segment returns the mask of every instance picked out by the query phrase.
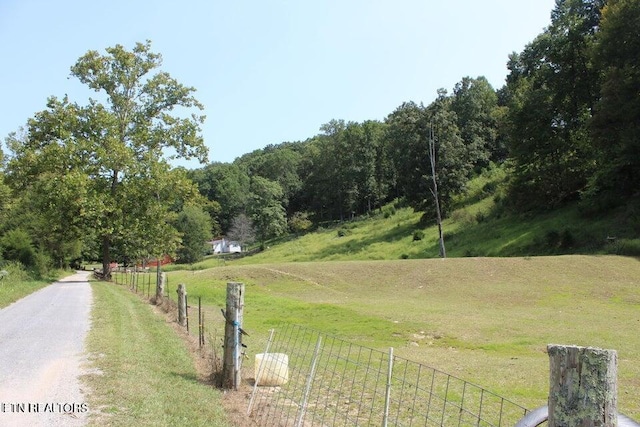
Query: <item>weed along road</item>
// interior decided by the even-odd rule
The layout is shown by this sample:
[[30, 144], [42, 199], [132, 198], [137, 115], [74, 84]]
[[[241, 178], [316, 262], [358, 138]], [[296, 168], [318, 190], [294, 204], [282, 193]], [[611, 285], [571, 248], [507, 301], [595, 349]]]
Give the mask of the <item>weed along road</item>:
[[82, 393], [79, 378], [82, 373], [82, 363], [85, 337], [89, 329], [92, 294], [88, 280], [89, 272], [80, 272], [52, 284], [0, 310], [0, 426], [80, 426], [85, 424], [89, 408]]

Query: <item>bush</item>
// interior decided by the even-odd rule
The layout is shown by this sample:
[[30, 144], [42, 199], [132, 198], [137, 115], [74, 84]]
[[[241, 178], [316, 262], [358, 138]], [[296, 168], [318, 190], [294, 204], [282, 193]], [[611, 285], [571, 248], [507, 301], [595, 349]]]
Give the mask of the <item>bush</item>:
[[640, 257], [640, 239], [617, 239], [610, 242], [607, 246], [607, 253], [618, 255], [627, 256]]
[[425, 237], [425, 233], [421, 230], [418, 230], [413, 233], [413, 241], [420, 241]]
[[7, 273], [1, 282], [0, 280], [0, 285], [4, 282], [8, 282], [12, 283], [28, 281], [30, 278], [28, 273], [20, 262], [12, 261], [2, 261], [0, 264], [0, 269]]
[[297, 233], [301, 233], [306, 232], [310, 230], [313, 224], [309, 218], [309, 214], [306, 212], [295, 212], [289, 220], [289, 226], [292, 232]]
[[16, 261], [27, 267], [34, 266], [35, 262], [36, 254], [30, 235], [25, 231], [21, 229], [14, 229], [6, 232], [0, 241], [2, 252], [2, 257], [9, 261]]

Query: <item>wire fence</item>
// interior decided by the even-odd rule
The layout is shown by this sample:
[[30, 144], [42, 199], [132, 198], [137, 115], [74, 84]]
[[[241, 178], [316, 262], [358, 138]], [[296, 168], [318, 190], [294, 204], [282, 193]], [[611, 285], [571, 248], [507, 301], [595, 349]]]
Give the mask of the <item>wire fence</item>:
[[[272, 331], [268, 340], [254, 336], [246, 340], [250, 348], [244, 349], [249, 363], [256, 359], [255, 365], [246, 363], [242, 370], [243, 380], [253, 386], [247, 409], [248, 422], [254, 425], [271, 427], [344, 426], [514, 426], [529, 410], [481, 387], [433, 368], [393, 355], [393, 348], [386, 352], [358, 345], [298, 325], [287, 325]], [[220, 374], [222, 361], [218, 354], [222, 345], [224, 317], [217, 318], [215, 308], [201, 307], [199, 299], [186, 316], [191, 318], [192, 331], [198, 330], [198, 342], [201, 349], [205, 348], [205, 334], [208, 340], [206, 348], [211, 354], [213, 375]], [[112, 281], [148, 298], [154, 297], [157, 278], [156, 271], [119, 269], [113, 272]], [[168, 310], [177, 310], [175, 291], [178, 285], [171, 286], [167, 277], [163, 302]], [[205, 310], [208, 314], [210, 326], [205, 333]]]
[[291, 325], [273, 333], [262, 356], [262, 363], [257, 363], [253, 390], [248, 411], [255, 423], [264, 426], [388, 426], [514, 426], [529, 410], [476, 385], [432, 368], [393, 355], [393, 349], [384, 352], [353, 344], [303, 327]]

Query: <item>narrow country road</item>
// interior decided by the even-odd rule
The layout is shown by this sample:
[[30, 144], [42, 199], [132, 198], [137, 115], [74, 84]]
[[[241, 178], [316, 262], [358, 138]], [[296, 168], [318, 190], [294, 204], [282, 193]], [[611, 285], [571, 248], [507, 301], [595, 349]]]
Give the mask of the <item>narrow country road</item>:
[[85, 424], [89, 408], [82, 393], [79, 377], [83, 372], [84, 339], [90, 327], [92, 293], [88, 280], [89, 272], [78, 272], [38, 291], [5, 308], [0, 310], [0, 426], [81, 426]]

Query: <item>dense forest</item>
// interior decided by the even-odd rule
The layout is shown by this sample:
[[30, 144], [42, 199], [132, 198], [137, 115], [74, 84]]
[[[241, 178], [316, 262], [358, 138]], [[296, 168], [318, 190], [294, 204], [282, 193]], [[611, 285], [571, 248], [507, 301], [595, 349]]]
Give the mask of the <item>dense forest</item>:
[[200, 169], [171, 168], [164, 150], [171, 149], [177, 157], [205, 159], [207, 151], [199, 133], [202, 117], [195, 113], [187, 119], [170, 115], [173, 107], [201, 110], [192, 89], [181, 85], [164, 72], [144, 80], [145, 75], [160, 65], [160, 56], [150, 51], [150, 44], [139, 44], [130, 53], [120, 46], [109, 49], [106, 57], [90, 51], [72, 67], [72, 75], [88, 86], [105, 94], [106, 103], [94, 101], [83, 107], [65, 99], [50, 98], [46, 109], [29, 120], [26, 130], [7, 136], [0, 186], [0, 246], [2, 258], [41, 271], [51, 266], [62, 267], [85, 260], [101, 259], [107, 274], [110, 260], [133, 261], [171, 253], [184, 262], [193, 262], [203, 255], [203, 241], [221, 233], [246, 244], [287, 234], [304, 232], [323, 222], [345, 220], [375, 211], [396, 198], [423, 213], [423, 221], [436, 221], [436, 193], [442, 215], [450, 213], [454, 197], [464, 192], [469, 180], [486, 169], [503, 168], [506, 172], [504, 207], [517, 212], [547, 211], [578, 202], [586, 215], [597, 215], [624, 203], [638, 203], [640, 176], [640, 3], [636, 0], [557, 0], [549, 26], [520, 52], [508, 56], [506, 85], [494, 89], [484, 77], [463, 77], [450, 91], [441, 88], [429, 106], [405, 101], [381, 121], [348, 122], [336, 119], [321, 126], [318, 133], [304, 141], [284, 142], [251, 152], [230, 163], [212, 163]]
[[463, 77], [450, 93], [441, 88], [432, 104], [425, 106], [409, 101], [399, 106], [382, 121], [349, 122], [334, 120], [321, 126], [320, 133], [302, 142], [286, 142], [249, 153], [229, 164], [215, 163], [188, 173], [205, 197], [220, 204], [216, 218], [223, 233], [231, 232], [233, 219], [243, 214], [253, 219], [262, 235], [269, 237], [314, 223], [346, 219], [369, 212], [396, 198], [401, 198], [429, 219], [435, 218], [435, 200], [431, 191], [429, 141], [433, 136], [440, 203], [445, 216], [454, 196], [464, 191], [469, 179], [486, 168], [504, 167], [508, 172], [508, 194], [503, 203], [518, 211], [550, 210], [576, 200], [584, 204], [586, 213], [597, 213], [627, 202], [640, 191], [640, 164], [640, 3], [628, 0], [558, 0], [551, 16], [551, 24], [521, 52], [509, 55], [507, 83], [496, 91], [484, 77]]

